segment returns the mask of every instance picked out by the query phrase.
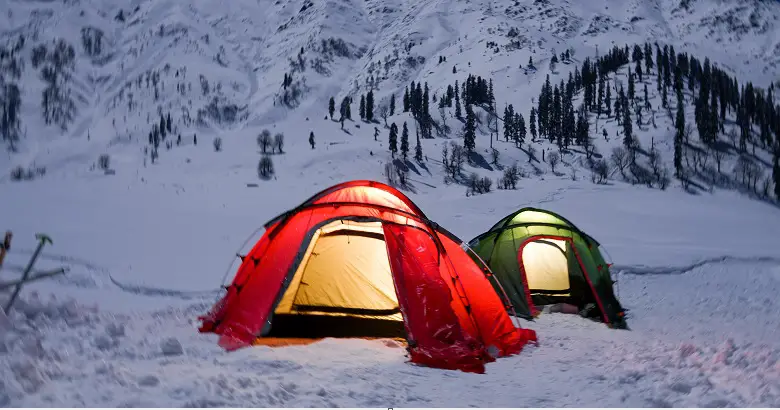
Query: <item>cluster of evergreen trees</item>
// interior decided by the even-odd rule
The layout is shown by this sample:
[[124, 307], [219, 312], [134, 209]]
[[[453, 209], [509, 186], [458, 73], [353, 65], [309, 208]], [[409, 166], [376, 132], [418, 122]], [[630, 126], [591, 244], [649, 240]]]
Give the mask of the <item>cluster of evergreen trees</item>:
[[366, 95], [361, 95], [360, 103], [359, 108], [359, 114], [362, 119], [368, 122], [373, 122], [374, 118], [374, 95], [372, 90], [369, 90]]
[[429, 88], [427, 82], [423, 84], [411, 82], [410, 86], [405, 89], [403, 97], [403, 112], [410, 112], [417, 123], [419, 132], [418, 138], [430, 139], [433, 138], [433, 125], [434, 123], [430, 114], [430, 97]]
[[[634, 162], [636, 143], [633, 126], [655, 125], [655, 110], [649, 100], [646, 77], [655, 75], [662, 108], [672, 115], [669, 99], [672, 91], [677, 100], [675, 121], [674, 160], [676, 174], [680, 179], [684, 177], [683, 164], [684, 148], [691, 133], [691, 126], [686, 124], [685, 111], [686, 97], [695, 107], [695, 124], [702, 142], [709, 146], [715, 146], [724, 130], [726, 114], [736, 114], [738, 135], [729, 135], [739, 151], [745, 153], [751, 143], [753, 148], [762, 147], [774, 153], [773, 174], [775, 195], [780, 197], [780, 108], [774, 102], [774, 84], [765, 92], [749, 82], [742, 86], [732, 77], [706, 59], [702, 62], [686, 53], [676, 53], [673, 46], [646, 43], [641, 45], [614, 47], [604, 55], [593, 59], [588, 57], [569, 75], [568, 80], [553, 85], [548, 74], [535, 106], [531, 110], [528, 121], [510, 104], [506, 105], [503, 113], [504, 139], [521, 146], [530, 131], [532, 143], [539, 137], [545, 137], [563, 150], [574, 144], [582, 146], [589, 157], [592, 152], [589, 122], [589, 115], [613, 117], [621, 128], [624, 144], [631, 154], [629, 159]], [[477, 120], [473, 105], [477, 105], [486, 110], [491, 118], [497, 118], [492, 80], [470, 74], [462, 84], [458, 81], [448, 87], [438, 100], [440, 110], [454, 107], [455, 117], [464, 122], [463, 147], [469, 152], [475, 148]], [[420, 138], [433, 138], [432, 127], [443, 127], [432, 120], [429, 104], [431, 100], [428, 84], [412, 82], [403, 93], [403, 112], [410, 112], [417, 123], [417, 145], [414, 156], [421, 160]], [[399, 128], [393, 123], [390, 127], [390, 151], [394, 157], [399, 150], [405, 160], [409, 152], [408, 127], [404, 122], [399, 142]], [[361, 97], [360, 109], [361, 117], [370, 122], [375, 118], [375, 102], [372, 90]], [[610, 83], [610, 75], [630, 63], [625, 89], [622, 83]], [[350, 97], [345, 97], [340, 105], [341, 120], [350, 119]], [[390, 99], [389, 116], [395, 115], [395, 94]], [[582, 103], [575, 109], [573, 96], [582, 92]], [[332, 97], [328, 108], [332, 120], [335, 109], [335, 102]], [[559, 57], [561, 61], [572, 62], [568, 50]], [[657, 162], [656, 151], [651, 147], [652, 161]], [[382, 114], [386, 119], [387, 107], [382, 107]]]
[[[570, 75], [566, 83], [562, 80], [559, 85], [552, 86], [548, 75], [542, 88], [538, 100], [538, 107], [532, 107], [530, 115], [532, 122], [536, 121], [536, 129], [531, 129], [532, 137], [536, 139], [536, 132], [541, 136], [546, 136], [549, 141], [556, 143], [559, 149], [564, 149], [575, 143], [583, 147], [590, 156], [590, 140], [587, 113], [587, 100], [575, 111], [573, 104], [573, 96], [584, 84], [581, 76], [578, 71], [575, 76]], [[585, 64], [590, 62], [586, 59]]]

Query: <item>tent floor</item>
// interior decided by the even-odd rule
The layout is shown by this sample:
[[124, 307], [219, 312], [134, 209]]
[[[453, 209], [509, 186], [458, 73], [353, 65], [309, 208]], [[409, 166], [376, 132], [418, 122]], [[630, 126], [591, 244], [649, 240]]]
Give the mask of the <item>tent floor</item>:
[[[255, 339], [253, 345], [257, 346], [278, 347], [302, 345], [309, 345], [324, 340], [324, 338], [293, 338], [271, 337], [264, 337]], [[386, 347], [395, 348], [406, 347], [407, 343], [405, 339], [401, 338], [388, 338], [366, 337], [353, 338], [355, 339], [374, 340], [381, 340]]]
[[301, 339], [346, 338], [400, 338], [405, 340], [405, 331], [403, 322], [397, 321], [340, 316], [277, 314], [273, 316], [270, 333], [261, 339], [274, 338], [282, 338], [290, 340]]

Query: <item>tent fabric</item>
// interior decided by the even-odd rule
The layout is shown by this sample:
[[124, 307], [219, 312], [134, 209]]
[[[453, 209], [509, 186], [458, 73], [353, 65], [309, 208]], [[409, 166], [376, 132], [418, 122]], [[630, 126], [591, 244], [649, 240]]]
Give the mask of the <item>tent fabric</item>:
[[[244, 259], [226, 293], [201, 320], [200, 331], [219, 334], [219, 345], [230, 351], [252, 345], [256, 339], [270, 333], [275, 313], [364, 315], [372, 317], [397, 307], [403, 321], [412, 362], [442, 368], [484, 373], [484, 365], [495, 358], [519, 353], [525, 344], [536, 339], [535, 331], [516, 328], [506, 310], [512, 304], [494, 291], [490, 270], [479, 261], [469, 257], [461, 240], [429, 220], [415, 204], [395, 188], [374, 181], [351, 181], [324, 190], [294, 209], [275, 218], [266, 225], [266, 232]], [[319, 290], [312, 289], [312, 283], [320, 283]], [[387, 289], [391, 281], [394, 292]]]
[[[472, 239], [469, 244], [479, 258], [487, 264], [502, 286], [496, 291], [505, 291], [519, 317], [531, 319], [538, 313], [537, 305], [552, 303], [565, 303], [577, 305], [581, 308], [589, 304], [596, 305], [603, 322], [614, 328], [626, 328], [623, 309], [614, 294], [609, 267], [599, 250], [600, 244], [569, 221], [557, 214], [537, 208], [523, 208], [503, 218], [486, 232]], [[551, 283], [554, 273], [563, 271], [567, 273], [568, 287], [561, 280], [556, 284]]]

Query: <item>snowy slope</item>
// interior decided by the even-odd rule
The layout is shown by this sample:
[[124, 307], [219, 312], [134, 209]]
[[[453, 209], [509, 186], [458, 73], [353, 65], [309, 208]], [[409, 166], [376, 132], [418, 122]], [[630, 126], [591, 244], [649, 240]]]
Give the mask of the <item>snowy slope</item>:
[[[70, 194], [42, 181], [14, 187], [13, 194], [38, 217], [9, 222], [17, 234], [16, 246], [2, 277], [21, 269], [34, 244], [24, 233], [47, 228], [56, 242], [39, 265], [41, 269], [64, 265], [73, 269], [65, 277], [31, 286], [11, 316], [13, 330], [4, 330], [0, 398], [12, 406], [396, 406], [724, 406], [777, 406], [780, 395], [777, 294], [780, 289], [780, 258], [772, 237], [780, 228], [776, 209], [733, 193], [717, 193], [707, 197], [634, 188], [623, 184], [594, 190], [565, 179], [526, 184], [522, 190], [466, 198], [459, 187], [430, 188], [411, 197], [438, 221], [466, 239], [511, 210], [524, 205], [542, 206], [563, 213], [604, 243], [617, 266], [618, 295], [629, 311], [632, 331], [616, 331], [574, 316], [544, 315], [535, 323], [520, 322], [539, 331], [540, 346], [489, 365], [482, 376], [420, 368], [406, 364], [403, 349], [382, 341], [327, 340], [310, 345], [279, 348], [258, 347], [231, 353], [220, 351], [213, 337], [196, 334], [194, 318], [214, 302], [214, 292], [227, 261], [253, 227], [331, 180], [317, 178], [281, 199], [240, 186], [198, 181], [197, 176], [176, 188], [153, 182], [129, 189], [119, 181], [70, 184]], [[101, 201], [87, 207], [57, 205], [81, 197]], [[183, 346], [181, 355], [162, 348], [174, 338]], [[20, 214], [24, 211], [3, 205], [3, 212]], [[148, 208], [152, 202], [172, 205]], [[84, 188], [100, 194], [89, 196]]]
[[[38, 268], [69, 266], [65, 276], [29, 286], [7, 320], [0, 316], [0, 405], [7, 406], [610, 406], [780, 406], [780, 347], [777, 293], [780, 289], [780, 212], [775, 204], [701, 182], [692, 195], [675, 182], [665, 191], [628, 184], [615, 175], [604, 185], [592, 184], [581, 153], [567, 153], [554, 173], [547, 162], [533, 162], [511, 142], [491, 141], [483, 125], [477, 138], [477, 152], [490, 161], [489, 146], [499, 149], [502, 168], [517, 162], [527, 173], [515, 189], [467, 197], [465, 185], [445, 183], [440, 151], [462, 127], [450, 110], [444, 112], [453, 135], [422, 141], [426, 161], [412, 163], [407, 194], [435, 221], [467, 241], [522, 205], [557, 211], [602, 242], [615, 265], [621, 302], [629, 309], [631, 332], [617, 332], [579, 318], [553, 314], [520, 325], [538, 330], [541, 346], [489, 365], [485, 376], [414, 367], [405, 363], [404, 350], [387, 341], [327, 340], [310, 345], [279, 348], [259, 347], [226, 354], [211, 336], [197, 335], [195, 318], [212, 304], [227, 268], [228, 281], [237, 265], [235, 255], [248, 235], [272, 217], [300, 203], [318, 190], [349, 179], [386, 180], [382, 165], [391, 161], [384, 122], [346, 121], [343, 126], [326, 118], [328, 98], [353, 97], [352, 116], [357, 119], [357, 101], [373, 82], [378, 103], [396, 94], [397, 112], [387, 123], [408, 124], [414, 148], [415, 120], [400, 111], [402, 91], [411, 81], [428, 83], [433, 95], [471, 74], [495, 80], [497, 105], [511, 104], [527, 118], [547, 74], [555, 85], [585, 58], [621, 45], [654, 40], [713, 63], [762, 88], [778, 78], [778, 3], [730, 0], [569, 2], [561, 0], [476, 1], [338, 0], [197, 2], [84, 0], [56, 2], [0, 1], [0, 29], [5, 40], [27, 35], [25, 51], [63, 37], [77, 50], [71, 85], [78, 112], [65, 131], [43, 123], [40, 111], [41, 80], [29, 61], [19, 82], [23, 92], [23, 137], [17, 153], [0, 154], [0, 230], [14, 230], [14, 247], [0, 273], [0, 282], [17, 277], [35, 247], [33, 232], [49, 232], [55, 244], [45, 250]], [[160, 112], [172, 114], [174, 135], [182, 134], [182, 145], [160, 150], [160, 159], [152, 165], [143, 149]], [[634, 127], [644, 149], [653, 143], [671, 168], [672, 119], [659, 110], [655, 126]], [[272, 154], [275, 177], [259, 180], [257, 135], [265, 129], [286, 135], [285, 152]], [[614, 119], [590, 119], [597, 151], [606, 157], [621, 140]], [[105, 35], [100, 53], [88, 56], [81, 40], [83, 27], [99, 28]], [[16, 166], [46, 167], [45, 177], [14, 183], [7, 172]], [[465, 165], [465, 171], [496, 179], [503, 173], [499, 166], [484, 164]], [[574, 50], [574, 64], [549, 68], [550, 53]], [[111, 176], [93, 168], [100, 154], [110, 154]], [[653, 75], [646, 79], [653, 107], [661, 107]], [[549, 142], [537, 142], [537, 154], [555, 149]], [[609, 80], [626, 83], [626, 66]], [[521, 70], [532, 56], [538, 71]], [[759, 148], [755, 157], [768, 163], [768, 152]], [[223, 139], [220, 153], [211, 146], [215, 136]], [[522, 47], [510, 47], [510, 28]], [[309, 147], [308, 133], [315, 132], [316, 148]], [[730, 170], [736, 157], [729, 156], [722, 168]], [[292, 86], [282, 87], [284, 75], [292, 75]], [[602, 127], [608, 129], [609, 142], [600, 137]]]

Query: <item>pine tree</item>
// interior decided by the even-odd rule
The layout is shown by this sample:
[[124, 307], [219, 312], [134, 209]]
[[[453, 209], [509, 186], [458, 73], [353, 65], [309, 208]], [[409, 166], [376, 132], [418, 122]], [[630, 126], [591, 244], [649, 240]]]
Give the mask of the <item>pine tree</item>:
[[410, 108], [410, 98], [409, 91], [408, 87], [406, 87], [404, 92], [402, 104], [403, 104], [403, 112], [408, 112]]
[[643, 72], [641, 62], [638, 61], [635, 68], [635, 71], [639, 82], [643, 82]]
[[395, 111], [396, 99], [395, 94], [392, 94], [391, 97], [390, 103], [389, 114], [390, 116], [394, 115]]
[[652, 51], [651, 47], [649, 43], [645, 43], [645, 50], [644, 54], [646, 73], [649, 75], [653, 67]]
[[464, 136], [464, 147], [468, 152], [472, 152], [475, 148], [476, 132], [476, 119], [471, 104], [466, 104], [466, 120]]
[[535, 143], [537, 137], [536, 118], [536, 111], [534, 107], [532, 107], [531, 110], [529, 118], [529, 126], [532, 139]]
[[170, 112], [167, 115], [166, 124], [166, 128], [169, 134], [170, 133], [172, 132], [172, 124]]
[[596, 109], [597, 113], [597, 117], [600, 117], [603, 107], [604, 99], [605, 77], [603, 75], [599, 76], [597, 95], [597, 104]]
[[516, 136], [515, 141], [516, 145], [520, 146], [525, 140], [527, 132], [524, 118], [521, 113], [515, 113], [515, 119], [514, 124], [516, 124]]
[[621, 89], [621, 98], [623, 101], [621, 104], [622, 114], [623, 118], [622, 122], [624, 133], [624, 138], [623, 142], [624, 146], [629, 149], [633, 148], [633, 129], [632, 122], [630, 116], [630, 112], [628, 100], [622, 92], [622, 87]]
[[369, 90], [366, 97], [365, 115], [366, 119], [368, 122], [372, 122], [374, 118], [374, 97], [373, 90]]
[[514, 113], [513, 106], [510, 104], [505, 108], [503, 121], [504, 123], [504, 136], [506, 143], [512, 138], [513, 133], [512, 124], [513, 126]]
[[315, 137], [313, 131], [311, 131], [310, 134], [309, 139], [309, 143], [311, 147], [311, 149], [315, 149]]
[[328, 110], [330, 119], [333, 120], [333, 116], [335, 111], [335, 101], [334, 97], [330, 97], [329, 101]]
[[645, 109], [649, 111], [652, 108], [649, 99], [648, 92], [648, 88], [646, 82], [644, 85], [644, 103]]
[[566, 113], [564, 117], [565, 121], [564, 122], [565, 126], [564, 135], [564, 147], [568, 148], [575, 137], [576, 139], [576, 119], [572, 102], [571, 100], [567, 98], [565, 106], [565, 111]]
[[589, 133], [587, 118], [587, 113], [583, 104], [578, 111], [576, 123], [576, 141], [578, 145], [582, 146], [585, 150], [588, 157], [590, 156], [589, 147], [589, 138], [588, 131]]
[[563, 139], [560, 131], [561, 129], [561, 98], [560, 91], [556, 85], [553, 93], [551, 114], [548, 119], [548, 138], [550, 142], [557, 141], [557, 143], [559, 150], [563, 148]]
[[415, 159], [420, 163], [423, 159], [423, 153], [421, 145], [421, 143], [419, 135], [418, 134], [416, 139], [415, 154]]
[[628, 96], [629, 100], [633, 102], [635, 98], [635, 81], [634, 76], [629, 67], [628, 78]]
[[682, 170], [682, 151], [685, 129], [685, 124], [684, 105], [678, 100], [677, 114], [676, 115], [674, 145], [674, 159], [675, 175], [678, 179], [682, 178], [683, 173]]
[[535, 69], [535, 67], [533, 61], [533, 57], [531, 56], [529, 56], [528, 68], [531, 69]]
[[459, 86], [458, 82], [456, 79], [454, 92], [455, 100], [455, 112], [456, 118], [460, 119], [462, 118], [462, 114], [461, 110]]
[[361, 95], [359, 106], [359, 114], [361, 119], [366, 119], [366, 100], [364, 95]]
[[397, 150], [398, 129], [395, 123], [392, 123], [390, 128], [389, 139], [389, 149], [393, 158], [397, 151]]
[[607, 84], [606, 88], [605, 97], [605, 114], [608, 118], [609, 117], [611, 116], [612, 110], [611, 86]]
[[774, 192], [777, 200], [780, 201], [780, 150], [776, 150], [774, 157], [773, 175], [774, 185]]
[[406, 122], [404, 122], [403, 127], [400, 146], [400, 149], [403, 159], [406, 160], [408, 155], [409, 147], [409, 141], [408, 128]]
[[160, 122], [158, 128], [161, 138], [162, 141], [165, 141], [166, 133], [167, 135], [166, 128], [166, 122], [164, 117], [161, 112], [160, 117]]
[[412, 103], [411, 105], [413, 114], [419, 119], [422, 111], [423, 105], [423, 93], [422, 88], [420, 83], [418, 82], [416, 86], [415, 91], [413, 94], [414, 98], [412, 98]]

